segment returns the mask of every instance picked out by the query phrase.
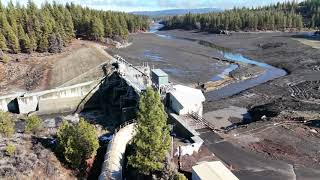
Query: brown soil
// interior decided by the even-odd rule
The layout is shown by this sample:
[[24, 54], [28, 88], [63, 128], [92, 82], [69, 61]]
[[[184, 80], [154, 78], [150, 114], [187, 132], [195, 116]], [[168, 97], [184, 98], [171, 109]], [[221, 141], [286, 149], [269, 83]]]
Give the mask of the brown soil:
[[[197, 165], [198, 162], [206, 161], [210, 162], [211, 161], [215, 161], [220, 160], [213, 155], [211, 153], [205, 146], [202, 146], [199, 151], [198, 153], [194, 153], [192, 156], [186, 155], [182, 157], [181, 158], [181, 170], [185, 172], [192, 172], [192, 167], [196, 165]], [[178, 164], [178, 157], [175, 157], [174, 160], [175, 164]]]
[[[317, 118], [319, 118], [320, 114], [314, 116], [314, 113], [310, 112], [306, 113], [302, 112], [297, 112], [293, 113], [289, 111], [288, 112], [284, 112], [269, 121], [259, 122], [255, 122], [232, 131], [237, 133], [242, 140], [238, 141], [232, 136], [228, 136], [232, 142], [246, 148], [258, 153], [261, 153], [268, 158], [287, 161], [296, 166], [297, 165], [316, 169], [320, 168], [320, 154], [319, 147], [320, 149], [319, 141], [320, 137]], [[250, 142], [250, 139], [261, 139], [256, 142]], [[247, 141], [250, 143], [243, 143]], [[303, 123], [305, 121], [308, 123]]]
[[[180, 163], [180, 171], [192, 173], [192, 166], [198, 165], [197, 164], [198, 162], [205, 161], [213, 161], [220, 160], [211, 153], [207, 147], [203, 146], [202, 145], [198, 153], [194, 152], [194, 154], [190, 156], [190, 155], [181, 156]], [[173, 149], [175, 154], [179, 146], [183, 146], [188, 144], [182, 142], [178, 139], [174, 139]], [[178, 156], [174, 156], [173, 159], [174, 163], [178, 166], [179, 158]]]
[[258, 142], [248, 145], [250, 146], [252, 150], [259, 152], [267, 153], [270, 156], [277, 159], [285, 157], [289, 159], [291, 158], [295, 158], [296, 157], [301, 156], [293, 146], [277, 142], [273, 142], [273, 141], [268, 139], [264, 139], [263, 141]]
[[[6, 64], [0, 63], [0, 94], [7, 94], [19, 91], [35, 91], [58, 87], [82, 74], [83, 74], [110, 59], [110, 56], [102, 50], [104, 46], [91, 42], [78, 40], [74, 40], [64, 49], [62, 53], [56, 54], [44, 53], [22, 54], [10, 54], [11, 60], [10, 62]], [[91, 72], [84, 80], [80, 79], [71, 83], [79, 83], [95, 79], [102, 75], [102, 69], [97, 69], [97, 71]]]
[[205, 83], [201, 86], [204, 86], [199, 88], [201, 88], [207, 92], [208, 91], [210, 91], [218, 89], [223, 87], [229, 84], [230, 84], [235, 81], [235, 79], [230, 77], [227, 77], [222, 80], [214, 81], [210, 81], [206, 83]]

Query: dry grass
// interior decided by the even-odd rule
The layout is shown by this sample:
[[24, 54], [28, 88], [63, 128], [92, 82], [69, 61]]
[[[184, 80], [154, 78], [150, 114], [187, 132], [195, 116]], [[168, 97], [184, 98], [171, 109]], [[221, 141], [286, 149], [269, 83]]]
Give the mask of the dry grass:
[[[0, 94], [8, 94], [17, 91], [29, 91], [51, 89], [59, 86], [96, 67], [111, 58], [104, 50], [105, 47], [99, 44], [93, 42], [78, 40], [74, 40], [64, 49], [62, 53], [56, 54], [44, 53], [22, 54], [10, 55], [13, 60], [6, 64], [0, 64]], [[78, 83], [95, 79], [95, 78], [101, 74], [93, 72], [88, 77], [75, 81]], [[101, 69], [97, 69], [96, 71], [101, 71]]]
[[228, 77], [225, 77], [224, 79], [217, 81], [213, 81], [215, 82], [210, 81], [204, 84], [204, 88], [207, 92], [210, 91], [218, 89], [228, 85], [229, 84], [231, 84], [234, 80], [233, 78], [226, 76]]

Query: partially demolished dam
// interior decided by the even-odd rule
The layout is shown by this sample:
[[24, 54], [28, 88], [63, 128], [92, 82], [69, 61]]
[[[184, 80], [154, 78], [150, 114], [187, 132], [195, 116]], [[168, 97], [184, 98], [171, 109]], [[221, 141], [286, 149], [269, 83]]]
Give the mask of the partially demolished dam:
[[147, 66], [135, 67], [128, 63], [124, 60], [116, 56], [116, 59], [104, 65], [105, 76], [100, 79], [64, 87], [59, 87], [54, 89], [37, 92], [16, 93], [0, 97], [0, 110], [20, 114], [31, 114], [29, 113], [40, 115], [46, 114], [71, 113], [79, 112], [85, 108], [87, 109], [96, 108], [104, 108], [110, 104], [114, 107], [118, 106], [121, 113], [125, 114], [122, 119], [130, 119], [134, 113], [138, 102], [138, 94], [151, 84], [150, 78], [146, 75], [150, 73], [150, 68]]
[[[129, 63], [121, 57], [116, 55], [112, 61], [103, 65], [103, 69], [105, 76], [100, 79], [64, 87], [59, 87], [54, 89], [37, 92], [18, 93], [0, 97], [0, 110], [20, 114], [31, 115], [29, 114], [44, 115], [70, 113], [79, 113], [85, 110], [98, 109], [111, 116], [116, 120], [115, 125], [117, 125], [130, 122], [136, 118], [136, 113], [138, 109], [139, 97], [147, 88], [152, 87], [160, 92], [162, 100], [169, 116], [169, 122], [173, 124], [173, 128], [191, 141], [189, 145], [182, 148], [184, 154], [192, 154], [199, 151], [200, 147], [204, 142], [195, 130], [203, 127], [215, 128], [208, 125], [202, 117], [203, 108], [202, 103], [206, 100], [201, 90], [181, 85], [174, 85], [169, 82], [168, 75], [160, 69], [152, 69], [145, 63], [141, 66], [135, 66]], [[133, 135], [131, 132], [135, 130], [131, 123], [127, 125], [131, 131], [124, 130], [127, 126], [117, 132], [116, 131], [113, 137], [123, 139], [124, 136], [126, 140], [122, 140], [115, 144], [111, 143], [108, 148], [101, 174], [100, 179], [106, 179], [111, 176], [115, 179], [122, 176], [123, 154], [127, 143]], [[115, 156], [114, 151], [118, 152]], [[123, 135], [118, 132], [124, 132]]]

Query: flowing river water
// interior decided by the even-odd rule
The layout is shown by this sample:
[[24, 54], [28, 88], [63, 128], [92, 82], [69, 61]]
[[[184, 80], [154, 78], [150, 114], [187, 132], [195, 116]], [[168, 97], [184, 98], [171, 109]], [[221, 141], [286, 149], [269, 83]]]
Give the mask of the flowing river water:
[[[222, 54], [224, 58], [232, 61], [242, 63], [255, 65], [260, 67], [264, 69], [264, 73], [252, 78], [235, 82], [219, 89], [207, 92], [206, 97], [207, 101], [211, 101], [220, 99], [237, 94], [243, 91], [256, 86], [264, 83], [271, 80], [287, 75], [286, 71], [282, 69], [274, 67], [265, 63], [259, 62], [248, 58], [239, 53], [234, 53], [230, 50], [226, 48], [220, 47], [215, 44], [211, 42], [196, 39], [184, 38], [177, 37], [170, 35], [159, 34], [159, 29], [164, 26], [158, 23], [156, 23], [150, 28], [150, 33], [153, 33], [160, 37], [164, 39], [170, 40], [179, 39], [196, 42], [201, 45], [212, 48], [218, 51]], [[221, 80], [223, 76], [228, 75], [232, 71], [238, 68], [238, 65], [234, 64], [230, 64], [221, 74], [212, 77], [211, 81]]]

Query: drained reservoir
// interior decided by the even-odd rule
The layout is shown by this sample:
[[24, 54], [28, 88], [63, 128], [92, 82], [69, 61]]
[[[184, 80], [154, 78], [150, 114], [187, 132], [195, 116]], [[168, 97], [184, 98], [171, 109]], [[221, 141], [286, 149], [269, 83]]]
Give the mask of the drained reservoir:
[[[264, 73], [258, 75], [252, 78], [235, 82], [224, 87], [220, 89], [214, 90], [206, 93], [206, 99], [209, 101], [215, 100], [227, 97], [241, 92], [245, 90], [266, 82], [286, 75], [287, 73], [285, 70], [274, 67], [265, 63], [259, 62], [248, 58], [238, 53], [234, 53], [230, 50], [226, 48], [219, 46], [211, 42], [200, 40], [189, 38], [185, 38], [175, 37], [171, 35], [163, 34], [158, 34], [159, 31], [156, 31], [155, 28], [163, 27], [157, 24], [152, 28], [152, 32], [158, 35], [158, 37], [163, 38], [169, 41], [173, 41], [176, 39], [188, 41], [192, 42], [196, 42], [200, 45], [211, 48], [221, 54], [223, 58], [232, 61], [236, 63], [242, 63], [250, 65], [254, 65], [264, 69]], [[237, 69], [239, 66], [235, 64], [231, 64], [221, 71], [223, 72], [216, 75], [212, 76], [212, 78], [207, 81], [216, 81], [220, 80], [224, 77], [229, 75], [229, 73]]]

